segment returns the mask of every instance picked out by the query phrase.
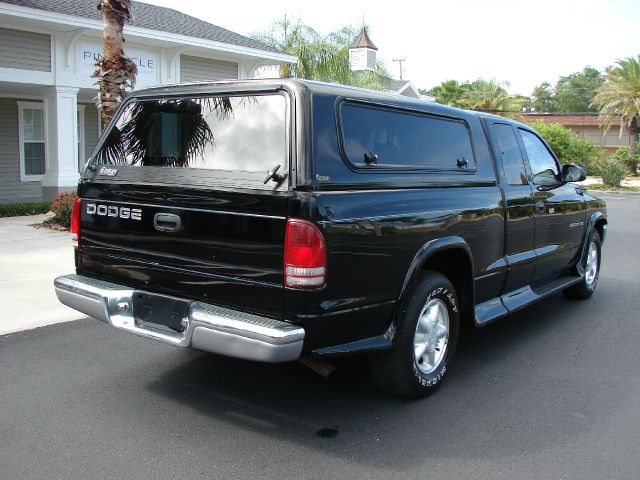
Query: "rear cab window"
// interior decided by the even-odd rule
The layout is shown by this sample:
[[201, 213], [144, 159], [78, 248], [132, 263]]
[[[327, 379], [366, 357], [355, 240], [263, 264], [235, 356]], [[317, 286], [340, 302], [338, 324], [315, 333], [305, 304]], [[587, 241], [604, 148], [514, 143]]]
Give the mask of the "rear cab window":
[[353, 167], [366, 169], [385, 168], [428, 170], [472, 170], [476, 167], [469, 129], [463, 121], [419, 113], [348, 102], [343, 102], [340, 106], [340, 116], [342, 147], [346, 158]]
[[495, 139], [495, 143], [499, 154], [504, 175], [506, 180], [509, 185], [523, 185], [528, 183], [527, 175], [518, 142], [514, 131], [511, 125], [500, 123], [492, 123], [491, 130]]
[[175, 179], [192, 178], [197, 182], [227, 183], [259, 188], [274, 189], [274, 182], [264, 183], [266, 172], [280, 165], [278, 173], [285, 175], [289, 168], [288, 97], [284, 94], [243, 95], [182, 97], [135, 99], [123, 107], [92, 160], [93, 165], [122, 167], [137, 177], [152, 178], [156, 175], [166, 179], [168, 173]]

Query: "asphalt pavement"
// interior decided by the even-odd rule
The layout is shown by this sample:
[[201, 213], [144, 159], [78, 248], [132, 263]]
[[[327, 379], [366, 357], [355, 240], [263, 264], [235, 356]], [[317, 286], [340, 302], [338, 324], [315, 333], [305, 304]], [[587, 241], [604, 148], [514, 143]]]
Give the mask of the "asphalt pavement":
[[638, 479], [640, 470], [640, 260], [640, 194], [602, 194], [609, 204], [609, 235], [604, 246], [602, 272], [596, 294], [587, 301], [568, 301], [560, 294], [464, 338], [442, 388], [429, 398], [417, 401], [401, 400], [376, 391], [357, 361], [342, 365], [331, 379], [321, 378], [298, 363], [279, 365], [259, 364], [174, 348], [114, 331], [94, 320], [86, 319], [0, 336], [0, 479], [306, 478], [495, 479]]

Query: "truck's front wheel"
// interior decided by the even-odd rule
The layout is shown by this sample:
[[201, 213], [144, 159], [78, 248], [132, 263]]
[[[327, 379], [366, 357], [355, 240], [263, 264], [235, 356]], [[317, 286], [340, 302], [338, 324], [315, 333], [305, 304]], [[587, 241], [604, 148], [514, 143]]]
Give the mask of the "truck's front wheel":
[[601, 239], [597, 230], [593, 229], [588, 239], [588, 245], [586, 255], [583, 262], [584, 273], [580, 282], [563, 291], [567, 298], [583, 299], [589, 298], [595, 290], [599, 278], [601, 258]]
[[437, 272], [425, 271], [411, 293], [411, 297], [407, 302], [398, 323], [392, 349], [375, 354], [370, 360], [370, 366], [372, 377], [378, 386], [389, 393], [409, 397], [420, 397], [428, 395], [440, 384], [446, 372], [447, 366], [454, 352], [457, 343], [460, 320], [458, 300], [455, 290], [448, 278]]

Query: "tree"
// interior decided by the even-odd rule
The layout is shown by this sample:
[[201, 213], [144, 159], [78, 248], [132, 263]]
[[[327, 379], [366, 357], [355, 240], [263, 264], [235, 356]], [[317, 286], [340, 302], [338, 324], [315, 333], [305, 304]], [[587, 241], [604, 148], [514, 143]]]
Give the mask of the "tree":
[[98, 78], [99, 92], [96, 98], [96, 104], [101, 114], [103, 130], [108, 125], [117, 107], [124, 97], [127, 90], [135, 86], [137, 70], [135, 63], [130, 59], [124, 56], [123, 43], [124, 43], [123, 32], [124, 23], [132, 20], [132, 7], [131, 0], [100, 0], [97, 10], [103, 14], [103, 57], [96, 62], [96, 69], [92, 76]]
[[528, 100], [528, 98], [518, 95], [509, 94], [507, 90], [509, 86], [509, 82], [498, 83], [495, 79], [489, 80], [479, 79], [469, 84], [464, 100], [467, 108], [479, 111], [483, 111], [500, 115], [510, 116], [519, 115], [522, 108]]
[[[631, 139], [629, 158], [636, 158], [637, 149], [640, 105], [640, 54], [636, 57], [629, 57], [618, 60], [615, 65], [608, 68], [606, 72], [604, 82], [598, 89], [592, 104], [597, 107], [602, 117], [602, 122], [606, 130], [609, 128], [616, 117], [621, 119], [621, 133], [624, 125], [628, 126]], [[626, 164], [633, 174], [637, 174], [637, 167], [630, 161]]]
[[603, 84], [604, 80], [600, 71], [593, 67], [587, 66], [581, 71], [573, 73], [569, 75], [560, 77], [554, 88], [549, 82], [544, 82], [536, 86], [532, 93], [533, 101], [530, 105], [540, 112], [564, 112], [568, 113], [581, 112], [595, 112], [596, 110], [592, 104], [593, 98], [597, 89]]
[[509, 82], [499, 83], [494, 79], [490, 80], [478, 79], [473, 82], [467, 82], [461, 83], [455, 80], [446, 80], [428, 92], [435, 97], [436, 102], [455, 107], [495, 113], [499, 115], [512, 116], [519, 114], [523, 105], [530, 100], [526, 97], [510, 94], [507, 90]]
[[386, 89], [390, 86], [391, 77], [389, 73], [381, 62], [377, 62], [375, 71], [355, 74], [350, 70], [349, 61], [349, 46], [358, 33], [353, 27], [343, 27], [325, 36], [321, 35], [311, 27], [298, 20], [292, 23], [285, 15], [284, 19], [274, 22], [268, 31], [251, 35], [254, 39], [297, 57], [297, 62], [293, 64], [284, 64], [279, 67], [279, 74], [281, 78], [293, 77], [317, 80], [376, 89]]
[[590, 66], [586, 66], [582, 71], [573, 73], [567, 76], [560, 77], [555, 88], [555, 100], [557, 104], [558, 111], [565, 112], [595, 112], [596, 110], [592, 104], [592, 101], [597, 89], [605, 82], [599, 70]]
[[435, 101], [442, 104], [456, 107], [465, 108], [465, 97], [469, 87], [468, 83], [463, 84], [455, 80], [446, 80], [439, 85], [431, 89], [428, 93], [435, 97]]
[[558, 108], [554, 90], [552, 86], [549, 82], [543, 82], [535, 87], [532, 93], [532, 102], [531, 106], [538, 112], [554, 112], [558, 111]]

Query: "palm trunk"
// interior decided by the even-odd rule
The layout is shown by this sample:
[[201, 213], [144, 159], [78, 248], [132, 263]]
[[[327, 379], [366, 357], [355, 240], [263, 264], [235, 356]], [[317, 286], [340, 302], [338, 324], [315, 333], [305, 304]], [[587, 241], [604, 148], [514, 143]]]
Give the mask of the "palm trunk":
[[103, 14], [103, 56], [96, 64], [96, 70], [93, 76], [98, 78], [99, 92], [96, 101], [97, 107], [101, 111], [102, 129], [107, 126], [125, 95], [127, 90], [134, 87], [137, 71], [135, 63], [130, 59], [124, 56], [123, 46], [124, 42], [123, 32], [124, 22], [131, 19], [131, 5], [130, 0], [101, 0], [98, 9]]
[[637, 156], [638, 138], [638, 132], [639, 128], [638, 123], [638, 117], [637, 115], [633, 117], [629, 126], [630, 138], [631, 144], [629, 150], [629, 159], [627, 163], [627, 167], [632, 175], [637, 175], [638, 171], [637, 172], [638, 162]]

